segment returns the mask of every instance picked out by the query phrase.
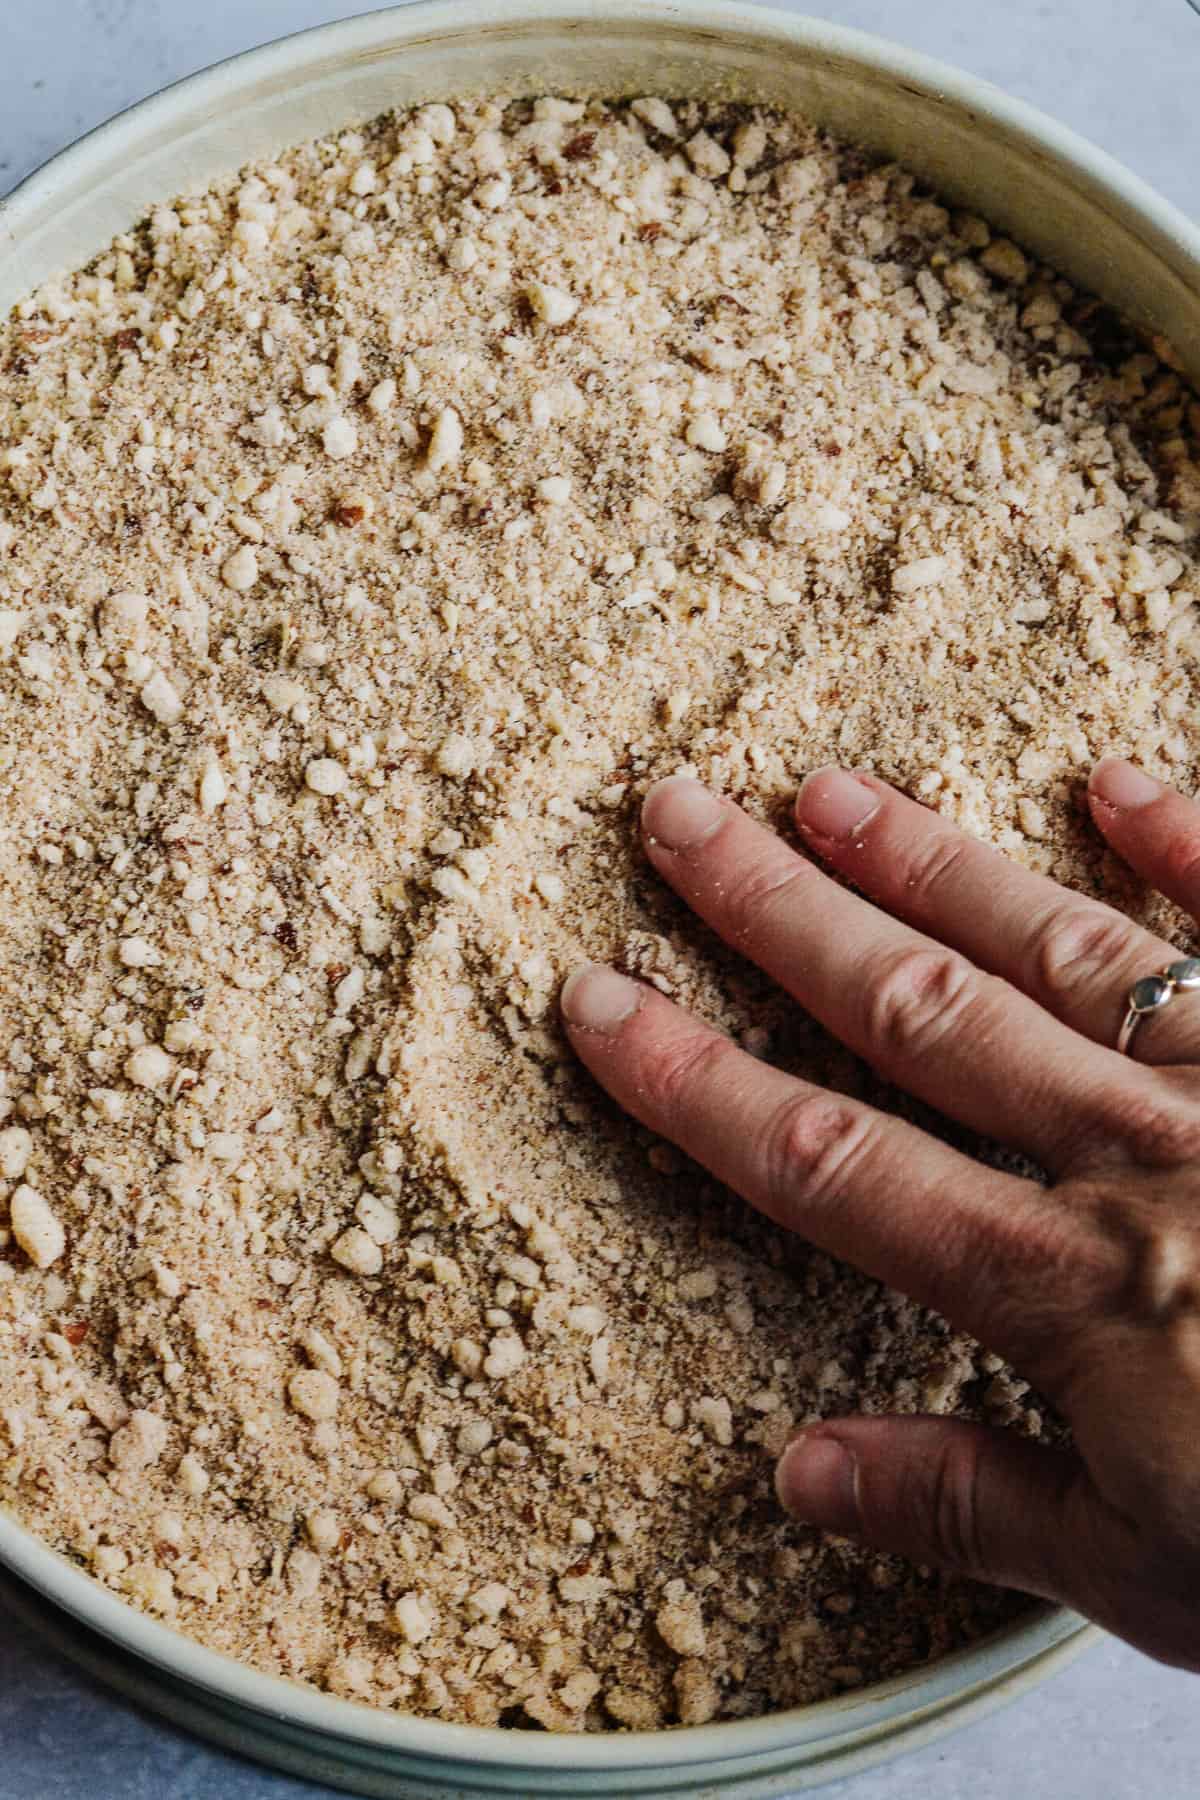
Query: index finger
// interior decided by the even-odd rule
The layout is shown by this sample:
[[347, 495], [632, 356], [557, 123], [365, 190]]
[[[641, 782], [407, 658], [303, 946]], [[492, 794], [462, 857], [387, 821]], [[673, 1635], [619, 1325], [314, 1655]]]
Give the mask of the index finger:
[[603, 966], [591, 965], [574, 973], [563, 990], [562, 1008], [573, 1045], [598, 1081], [645, 1126], [671, 1140], [774, 1221], [940, 1311], [1000, 1352], [1030, 1362], [1040, 1325], [1060, 1311], [1064, 1267], [1083, 1261], [1074, 1217], [1035, 1184], [975, 1162], [918, 1129], [850, 1098], [821, 1089], [762, 1063], [658, 993]]

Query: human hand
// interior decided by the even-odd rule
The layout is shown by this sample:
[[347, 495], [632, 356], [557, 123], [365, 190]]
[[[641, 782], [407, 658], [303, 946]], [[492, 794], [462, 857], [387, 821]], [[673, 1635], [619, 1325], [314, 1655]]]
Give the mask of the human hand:
[[[1200, 1671], [1200, 994], [1181, 994], [1138, 1026], [1128, 1057], [1113, 1049], [1130, 986], [1181, 954], [1116, 911], [1028, 872], [874, 778], [825, 769], [803, 783], [795, 808], [802, 840], [870, 899], [843, 888], [738, 808], [683, 776], [658, 783], [643, 806], [643, 838], [652, 865], [724, 939], [778, 980], [809, 1012], [889, 1080], [978, 1132], [1022, 1150], [1050, 1174], [1048, 1187], [975, 1162], [914, 1126], [768, 1067], [651, 989], [597, 964], [573, 973], [561, 1000], [572, 1043], [595, 1077], [644, 1125], [675, 1143], [774, 1220], [926, 1303], [1012, 1361], [1060, 1409], [1075, 1437], [1069, 1452], [951, 1417], [842, 1417], [805, 1429], [783, 1453], [776, 1478], [783, 1505], [810, 1522], [922, 1561], [1067, 1603], [1154, 1656]], [[1092, 774], [1090, 812], [1111, 846], [1173, 901], [1200, 915], [1200, 808], [1113, 759]]]

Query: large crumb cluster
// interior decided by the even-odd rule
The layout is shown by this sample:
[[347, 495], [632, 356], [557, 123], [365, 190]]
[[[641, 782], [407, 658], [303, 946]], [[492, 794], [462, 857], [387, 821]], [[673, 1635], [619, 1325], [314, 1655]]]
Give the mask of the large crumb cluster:
[[1016, 247], [792, 117], [651, 99], [619, 104], [550, 100], [429, 107], [302, 148], [160, 210], [92, 264], [19, 306], [0, 338], [0, 1500], [127, 1599], [248, 1662], [389, 1708], [562, 1730], [665, 1725], [760, 1712], [858, 1686], [986, 1631], [1019, 1604], [784, 1521], [772, 1496], [772, 1461], [797, 1424], [849, 1409], [963, 1411], [1037, 1434], [1046, 1427], [1023, 1382], [934, 1316], [773, 1229], [605, 1103], [572, 1061], [555, 1020], [559, 981], [583, 957], [613, 958], [721, 1024], [757, 1053], [863, 1094], [871, 1078], [686, 916], [639, 858], [635, 814], [650, 780], [685, 767], [775, 821], [801, 773], [829, 759], [872, 766], [1033, 866], [1141, 907], [1078, 827], [1073, 792], [1091, 758], [1114, 748], [1185, 784], [1195, 774], [1199, 487], [1195, 409], [1171, 366]]

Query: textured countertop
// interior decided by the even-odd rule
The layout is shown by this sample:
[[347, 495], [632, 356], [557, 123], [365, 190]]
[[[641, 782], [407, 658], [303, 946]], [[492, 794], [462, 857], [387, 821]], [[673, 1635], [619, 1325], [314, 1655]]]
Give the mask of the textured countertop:
[[[1052, 112], [1121, 159], [1194, 216], [1200, 213], [1200, 19], [1180, 0], [1003, 0], [987, 7], [974, 0], [811, 0], [808, 10], [893, 38], [967, 68]], [[1002, 1800], [1193, 1800], [1200, 1777], [1200, 1684], [1107, 1641], [1044, 1688], [984, 1722], [906, 1759], [825, 1790], [838, 1800]], [[256, 43], [351, 12], [374, 10], [358, 0], [56, 0], [0, 1], [0, 193], [90, 126], [172, 80]], [[274, 1775], [212, 1751], [107, 1697], [0, 1612], [0, 1800], [292, 1800], [315, 1800], [331, 1790]]]

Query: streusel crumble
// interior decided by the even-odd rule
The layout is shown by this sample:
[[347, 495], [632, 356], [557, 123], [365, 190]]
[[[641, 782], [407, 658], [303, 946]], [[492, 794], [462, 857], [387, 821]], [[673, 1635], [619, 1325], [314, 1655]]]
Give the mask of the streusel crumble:
[[662, 100], [547, 100], [427, 106], [296, 150], [160, 209], [87, 268], [31, 297], [0, 330], [0, 1500], [132, 1602], [242, 1660], [390, 1708], [567, 1730], [690, 1723], [812, 1700], [911, 1665], [996, 1625], [1019, 1603], [786, 1522], [772, 1497], [772, 1461], [796, 1425], [839, 1410], [963, 1410], [1035, 1435], [1049, 1428], [1024, 1382], [937, 1317], [778, 1232], [607, 1105], [572, 1062], [555, 1019], [558, 983], [581, 958], [615, 958], [772, 1058], [852, 1092], [876, 1092], [868, 1074], [689, 918], [639, 857], [635, 814], [650, 780], [685, 767], [775, 821], [803, 772], [828, 760], [870, 765], [1036, 868], [1142, 908], [1077, 823], [1074, 785], [1095, 755], [1116, 749], [1185, 784], [1196, 763], [1198, 413], [1169, 360], [1016, 246], [792, 116]]

